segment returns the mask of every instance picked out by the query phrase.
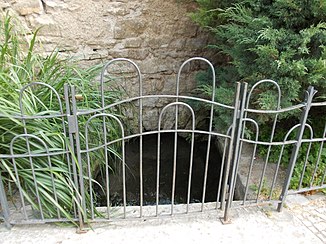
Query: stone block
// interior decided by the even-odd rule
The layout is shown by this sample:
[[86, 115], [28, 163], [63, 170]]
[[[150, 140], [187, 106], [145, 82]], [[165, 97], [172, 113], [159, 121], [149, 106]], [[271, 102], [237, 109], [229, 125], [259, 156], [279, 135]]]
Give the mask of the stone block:
[[145, 130], [152, 130], [157, 129], [158, 125], [157, 124], [157, 119], [159, 116], [159, 111], [156, 109], [150, 108], [152, 109], [148, 109], [144, 112], [143, 119], [143, 126]]
[[139, 37], [144, 31], [146, 27], [146, 25], [144, 22], [144, 21], [132, 19], [126, 19], [128, 20], [123, 20], [117, 21], [117, 22], [114, 29], [114, 38], [118, 39], [122, 39], [135, 37]]
[[308, 205], [309, 203], [309, 201], [305, 196], [297, 194], [298, 195], [288, 195], [286, 198], [286, 202], [287, 206], [291, 207], [290, 208], [295, 206], [298, 205], [305, 206], [303, 205]]
[[[116, 41], [114, 39], [104, 38], [94, 38], [87, 40], [85, 43], [93, 49], [112, 48], [116, 45]], [[93, 51], [95, 51], [94, 49]]]
[[185, 48], [186, 44], [186, 39], [180, 38], [176, 39], [175, 39], [171, 41], [169, 47], [174, 50], [176, 51], [179, 50], [183, 50]]
[[175, 70], [175, 60], [171, 59], [163, 59], [152, 57], [148, 57], [139, 65], [141, 65], [141, 69], [144, 74], [150, 74], [161, 73], [161, 75], [168, 73], [176, 71]]
[[192, 39], [188, 39], [185, 46], [187, 46], [187, 48], [192, 49], [193, 49], [197, 50], [202, 48], [206, 46], [207, 44], [207, 38], [190, 38]]
[[59, 25], [53, 20], [52, 16], [48, 15], [41, 15], [33, 16], [35, 15], [31, 15], [27, 18], [29, 21], [30, 25], [34, 30], [38, 28], [40, 28], [39, 33], [39, 35], [48, 36], [61, 36], [61, 31]]
[[125, 16], [129, 14], [130, 13], [130, 9], [128, 8], [127, 4], [119, 2], [112, 2], [107, 5], [107, 8], [104, 13], [104, 16], [110, 15], [119, 16]]
[[65, 1], [59, 0], [45, 0], [43, 1], [47, 7], [56, 8], [65, 6], [67, 5], [63, 2]]
[[124, 47], [127, 48], [137, 48], [141, 47], [141, 46], [143, 42], [144, 41], [140, 38], [128, 38], [130, 39], [126, 39], [124, 43]]
[[128, 58], [132, 60], [144, 60], [149, 54], [149, 50], [147, 49], [118, 49], [116, 50], [110, 50], [109, 53], [112, 56], [116, 58]]
[[127, 52], [127, 57], [134, 60], [142, 60], [146, 59], [146, 58], [149, 54], [149, 50], [147, 49], [129, 49]]
[[5, 2], [0, 2], [0, 9], [4, 10], [5, 9], [10, 7], [10, 4]]
[[13, 9], [17, 11], [20, 15], [24, 16], [32, 14], [39, 14], [43, 12], [43, 8], [42, 4], [40, 0], [23, 0], [25, 1], [20, 1], [18, 2], [13, 5]]

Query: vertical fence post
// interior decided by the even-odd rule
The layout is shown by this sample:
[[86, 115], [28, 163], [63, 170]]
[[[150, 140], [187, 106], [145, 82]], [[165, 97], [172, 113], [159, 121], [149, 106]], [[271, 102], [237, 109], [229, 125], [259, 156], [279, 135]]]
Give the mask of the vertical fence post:
[[[237, 161], [238, 156], [239, 142], [241, 131], [242, 121], [244, 106], [246, 99], [247, 87], [247, 83], [238, 83], [237, 88], [234, 105], [234, 110], [232, 128], [231, 137], [229, 147], [227, 162], [225, 173], [225, 179], [224, 177], [222, 196], [221, 201], [224, 205], [226, 190], [227, 192], [227, 185], [229, 185], [228, 194], [227, 200], [224, 212], [224, 216], [222, 220], [223, 223], [229, 223], [229, 210], [231, 206], [231, 202], [233, 198], [232, 194], [234, 193], [234, 184], [236, 176], [235, 171], [237, 165], [238, 159]], [[231, 172], [231, 179], [229, 176]], [[230, 172], [231, 167], [232, 171]]]
[[279, 201], [277, 211], [281, 211], [283, 207], [286, 197], [288, 193], [288, 189], [290, 184], [292, 175], [295, 165], [300, 148], [302, 143], [302, 139], [306, 124], [308, 116], [311, 106], [312, 100], [314, 96], [317, 92], [312, 86], [309, 86], [309, 87], [305, 94], [305, 101], [304, 99], [305, 106], [301, 114], [300, 122], [300, 126], [296, 137], [296, 142], [293, 148], [290, 159], [285, 181], [283, 185], [282, 192]]
[[75, 157], [75, 163], [78, 168], [74, 167], [74, 173], [75, 183], [77, 183], [76, 189], [78, 192], [78, 184], [75, 180], [79, 181], [79, 190], [78, 194], [80, 199], [80, 205], [76, 207], [78, 207], [78, 211], [79, 227], [82, 232], [84, 227], [84, 223], [87, 218], [86, 210], [86, 204], [84, 184], [83, 171], [83, 167], [82, 163], [80, 142], [77, 115], [76, 94], [74, 86], [71, 86], [71, 115], [68, 116], [68, 123], [70, 139], [72, 140], [71, 144], [75, 153], [76, 154], [72, 156]]
[[83, 227], [83, 217], [82, 215], [80, 205], [81, 207], [80, 196], [80, 192], [77, 168], [78, 164], [78, 159], [76, 156], [76, 150], [75, 145], [76, 145], [75, 141], [77, 129], [77, 119], [75, 115], [76, 109], [76, 105], [74, 105], [75, 100], [74, 96], [74, 101], [70, 101], [69, 91], [71, 94], [71, 87], [67, 84], [65, 84], [64, 89], [64, 93], [66, 105], [66, 111], [68, 123], [68, 129], [70, 148], [71, 161], [72, 169], [72, 173], [73, 181], [75, 185], [75, 196], [77, 201], [79, 201], [76, 207], [77, 209], [77, 217], [79, 221], [79, 228], [82, 229]]
[[0, 173], [0, 204], [2, 209], [5, 225], [7, 228], [11, 228], [11, 226], [9, 220], [10, 213], [7, 199], [5, 189], [4, 191], [4, 187], [2, 179], [1, 172]]

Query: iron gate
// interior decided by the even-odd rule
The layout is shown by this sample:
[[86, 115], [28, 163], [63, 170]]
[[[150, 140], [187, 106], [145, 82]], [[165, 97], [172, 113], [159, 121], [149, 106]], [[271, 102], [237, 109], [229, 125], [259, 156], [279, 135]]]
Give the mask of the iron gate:
[[[46, 84], [37, 82], [29, 84], [20, 91], [20, 102], [21, 114], [11, 117], [21, 121], [24, 129], [23, 133], [14, 137], [11, 142], [9, 154], [0, 154], [2, 164], [13, 164], [15, 174], [10, 174], [4, 170], [0, 174], [0, 200], [3, 218], [8, 227], [12, 224], [69, 221], [79, 221], [80, 228], [86, 222], [133, 218], [144, 218], [200, 212], [211, 210], [220, 211], [224, 222], [228, 222], [230, 209], [235, 201], [244, 205], [275, 200], [279, 205], [278, 210], [280, 211], [288, 194], [326, 188], [325, 150], [326, 124], [322, 136], [314, 139], [313, 128], [307, 122], [311, 107], [325, 107], [326, 102], [311, 103], [316, 92], [312, 86], [307, 90], [304, 102], [288, 108], [280, 108], [281, 92], [278, 84], [271, 80], [261, 80], [248, 90], [247, 83], [237, 83], [235, 92], [233, 105], [226, 105], [216, 100], [215, 87], [216, 80], [214, 66], [204, 58], [192, 58], [181, 64], [176, 81], [175, 94], [163, 95], [151, 95], [143, 94], [142, 74], [135, 63], [127, 59], [115, 59], [105, 65], [101, 74], [100, 86], [101, 102], [99, 109], [79, 109], [75, 87], [64, 86], [64, 106], [59, 93]], [[138, 90], [138, 95], [110, 104], [106, 104], [106, 86], [104, 81], [108, 76], [108, 68], [117, 63], [127, 64], [132, 68], [137, 81], [129, 85]], [[195, 61], [200, 61], [208, 66], [212, 74], [212, 93], [210, 98], [197, 97], [181, 94], [180, 86], [185, 67]], [[24, 94], [31, 86], [43, 86], [56, 97], [61, 111], [46, 115], [25, 115], [22, 100]], [[61, 125], [61, 132], [65, 138], [62, 149], [51, 148], [51, 144], [39, 135], [29, 134], [28, 120], [56, 119]], [[144, 139], [149, 136], [154, 136], [155, 159], [152, 165], [154, 177], [151, 186], [154, 190], [153, 202], [148, 205], [144, 199], [147, 193], [145, 187], [149, 176], [144, 173], [148, 166], [144, 160]], [[250, 107], [253, 93], [257, 92], [259, 86], [267, 86], [276, 90], [278, 95], [275, 110], [258, 110]], [[165, 154], [162, 150], [162, 138], [167, 134], [171, 134], [171, 163], [168, 204], [161, 205], [162, 189], [166, 188], [167, 183], [162, 181], [162, 158]], [[290, 128], [283, 139], [277, 142], [274, 137], [280, 115], [294, 111], [302, 113], [300, 123]], [[292, 174], [295, 168], [298, 156], [304, 145], [308, 145], [300, 179], [296, 190], [289, 191]], [[201, 166], [201, 176], [196, 175], [198, 163], [194, 161], [195, 142], [198, 135], [205, 138], [205, 157]], [[258, 114], [273, 117], [270, 137], [265, 140], [260, 139]], [[19, 167], [21, 159], [27, 160], [31, 177], [35, 185], [35, 189], [25, 189], [19, 172], [26, 170]], [[71, 205], [62, 207], [61, 190], [56, 188], [56, 180], [61, 177], [65, 178], [69, 195], [72, 200]], [[217, 109], [230, 115], [230, 124], [220, 132], [213, 125]], [[136, 139], [138, 150], [136, 164], [130, 166], [126, 158], [126, 143]], [[197, 129], [198, 110], [194, 109], [193, 103], [200, 104], [200, 111], [208, 107], [208, 115], [207, 128]], [[182, 162], [178, 159], [180, 136], [187, 138], [189, 145], [188, 158]], [[215, 201], [207, 200], [208, 181], [211, 174], [215, 175]], [[57, 209], [56, 213], [48, 214], [46, 204], [41, 202], [40, 194], [51, 195], [52, 203]], [[176, 192], [181, 170], [184, 175], [185, 183], [184, 197], [179, 199]], [[154, 102], [160, 104], [159, 113], [149, 116], [144, 109], [145, 104]], [[46, 186], [39, 182], [41, 170], [48, 170], [53, 184]], [[285, 147], [293, 147], [287, 170], [282, 165]], [[145, 118], [149, 117], [155, 120], [158, 127], [149, 131], [144, 131]], [[211, 149], [215, 143], [220, 146], [221, 162], [214, 162]], [[67, 172], [63, 173], [53, 165], [53, 160], [58, 156], [67, 167]], [[309, 160], [310, 151], [312, 143], [318, 143], [317, 159], [314, 163]], [[17, 140], [24, 140], [26, 144], [26, 152], [14, 152], [14, 145]], [[307, 166], [314, 168], [308, 185], [302, 186]], [[119, 109], [131, 114], [128, 124], [114, 112]], [[128, 189], [135, 186], [137, 206], [128, 201], [130, 197]], [[33, 161], [43, 157], [46, 166], [42, 169], [35, 169]], [[109, 125], [114, 125], [118, 132], [114, 139], [109, 140]], [[186, 116], [190, 121], [188, 125], [180, 126], [180, 115]], [[113, 205], [112, 188], [119, 192], [119, 200]], [[195, 184], [199, 188], [200, 196], [198, 200], [193, 199]], [[167, 128], [164, 124], [167, 115], [175, 123]], [[212, 164], [219, 164], [219, 172], [211, 172]], [[265, 147], [264, 159], [257, 151]], [[130, 167], [136, 167], [130, 180]], [[94, 168], [101, 166], [101, 172], [94, 173]], [[290, 139], [290, 134], [296, 132], [296, 139]], [[310, 137], [304, 137], [305, 130], [310, 132]], [[42, 146], [42, 150], [33, 148], [36, 144]], [[275, 151], [279, 152], [275, 160]], [[68, 212], [70, 217], [65, 217]], [[247, 135], [250, 130], [251, 136]]]

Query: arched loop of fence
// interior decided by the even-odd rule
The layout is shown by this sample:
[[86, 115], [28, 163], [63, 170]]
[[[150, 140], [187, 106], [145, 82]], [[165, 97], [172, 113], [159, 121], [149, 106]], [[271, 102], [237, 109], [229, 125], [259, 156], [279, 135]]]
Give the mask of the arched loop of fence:
[[[215, 101], [216, 85], [216, 76], [214, 67], [211, 62], [204, 58], [200, 57], [195, 57], [187, 60], [182, 64], [178, 72], [177, 81], [176, 93], [177, 97], [176, 100], [178, 103], [179, 90], [179, 86], [181, 73], [186, 64], [187, 64], [193, 61], [200, 61], [204, 62], [209, 65], [210, 69], [212, 73], [212, 94], [211, 101], [213, 102]], [[207, 146], [206, 156], [205, 169], [203, 187], [202, 202], [201, 211], [203, 211], [206, 191], [207, 176], [208, 170], [209, 159], [211, 143], [211, 133], [213, 129], [213, 128], [214, 107], [212, 103], [210, 109], [209, 129], [209, 132]], [[177, 109], [179, 108], [176, 108], [176, 114], [178, 113]]]
[[[187, 201], [186, 212], [188, 213], [189, 209], [190, 197], [191, 181], [193, 161], [194, 142], [195, 120], [195, 114], [191, 106], [183, 102], [174, 102], [165, 106], [162, 110], [159, 116], [158, 126], [157, 151], [157, 170], [156, 193], [156, 216], [158, 216], [159, 194], [160, 188], [159, 190], [160, 178], [160, 154], [161, 150], [160, 146], [161, 136], [161, 123], [163, 115], [168, 108], [175, 106], [176, 112], [175, 116], [178, 116], [177, 110], [178, 106], [183, 106], [187, 108], [191, 112], [192, 126], [191, 135], [192, 133], [191, 140], [190, 163], [189, 167], [188, 182]], [[174, 154], [173, 166], [172, 187], [172, 191], [171, 189], [172, 194], [171, 199], [171, 215], [173, 215], [174, 201], [175, 194], [176, 174], [177, 158], [176, 160], [177, 154], [177, 143], [178, 121], [175, 117], [175, 123]]]
[[[91, 121], [97, 118], [101, 117], [105, 118], [106, 117], [110, 118], [117, 122], [121, 131], [121, 137], [123, 138], [125, 137], [124, 128], [123, 124], [122, 123], [118, 117], [114, 115], [106, 113], [99, 113], [101, 114], [96, 114], [90, 117], [86, 122], [85, 126], [85, 130], [86, 148], [86, 152], [87, 152], [92, 149], [89, 149], [88, 146], [88, 137], [90, 125]], [[104, 144], [103, 146], [108, 146], [108, 144]]]
[[[136, 63], [129, 59], [123, 58], [117, 58], [108, 62], [102, 69], [100, 80], [101, 98], [102, 112], [105, 108], [104, 83], [104, 77], [105, 73], [109, 66], [115, 63], [120, 62], [126, 62], [132, 65], [135, 69], [138, 76], [139, 90], [138, 98], [136, 100], [140, 101], [139, 102], [139, 116], [138, 114], [139, 126], [140, 142], [139, 144], [140, 150], [140, 154], [139, 161], [141, 174], [140, 172], [140, 197], [141, 195], [140, 204], [140, 216], [142, 216], [143, 194], [143, 189], [142, 168], [142, 150], [143, 140], [142, 136], [143, 130], [143, 92], [142, 75], [140, 69]], [[104, 135], [106, 139], [106, 131], [104, 131]], [[105, 121], [102, 126], [105, 127]]]
[[[120, 128], [122, 140], [122, 149], [121, 147], [122, 153], [121, 157], [122, 159], [122, 178], [123, 186], [122, 184], [123, 194], [124, 219], [126, 216], [126, 206], [127, 202], [126, 197], [126, 174], [125, 169], [126, 165], [125, 158], [125, 147], [124, 136], [125, 138], [124, 128], [122, 123], [118, 117], [114, 115], [105, 113], [97, 114], [90, 117], [87, 121], [85, 125], [85, 131], [86, 149], [87, 161], [89, 184], [89, 188], [91, 207], [91, 216], [93, 220], [95, 216], [94, 206], [93, 187], [93, 180], [91, 172], [91, 165], [89, 151], [90, 150], [89, 145], [89, 128], [91, 121], [92, 121], [98, 118], [103, 118], [103, 123], [105, 126], [105, 118], [111, 119], [117, 122]], [[106, 184], [105, 188], [107, 197], [107, 204], [106, 208], [108, 219], [110, 216], [110, 198], [109, 175], [109, 169], [110, 167], [108, 157], [106, 155], [105, 159]], [[110, 144], [107, 142], [107, 138], [104, 138], [104, 144], [102, 145], [105, 149], [105, 155], [108, 153], [106, 148]], [[105, 133], [102, 134], [106, 137], [108, 135]], [[103, 130], [107, 129], [104, 125]]]
[[126, 62], [130, 64], [134, 67], [136, 71], [138, 76], [139, 88], [139, 96], [142, 97], [143, 93], [142, 77], [140, 69], [137, 64], [133, 61], [129, 59], [125, 58], [117, 58], [115, 59], [114, 59], [105, 64], [102, 69], [100, 79], [100, 88], [101, 96], [102, 108], [106, 107], [105, 106], [104, 86], [104, 79], [105, 73], [109, 66], [115, 63], [120, 62]]
[[181, 105], [182, 106], [186, 106], [184, 107], [188, 108], [191, 113], [192, 119], [192, 130], [195, 130], [195, 115], [194, 111], [190, 105], [183, 102], [174, 102], [167, 105], [162, 109], [160, 114], [159, 116], [158, 127], [158, 131], [162, 130], [161, 129], [162, 118], [165, 112], [169, 107]]
[[210, 61], [204, 58], [200, 57], [194, 57], [187, 60], [180, 66], [177, 77], [176, 92], [177, 96], [179, 96], [179, 89], [180, 81], [180, 77], [185, 66], [189, 63], [193, 61], [200, 61], [204, 62], [209, 65], [210, 69], [212, 73], [212, 96], [211, 100], [213, 101], [215, 100], [215, 96], [216, 76], [214, 67]]
[[[13, 155], [15, 154], [13, 150], [13, 147], [16, 141], [17, 140], [21, 138], [32, 138], [36, 140], [42, 144], [47, 154], [49, 154], [49, 150], [45, 142], [37, 136], [36, 135], [28, 134], [18, 134], [20, 135], [16, 135], [11, 141], [10, 146], [10, 151], [11, 155]], [[34, 156], [30, 153], [32, 152], [28, 152], [27, 156]], [[37, 155], [36, 153], [35, 155]]]
[[251, 96], [253, 92], [259, 85], [269, 83], [275, 86], [277, 90], [277, 103], [276, 110], [278, 110], [280, 109], [281, 97], [281, 90], [279, 85], [276, 81], [268, 79], [264, 79], [259, 81], [252, 86], [248, 94], [246, 104], [246, 109], [248, 109], [249, 108]]
[[[63, 109], [61, 100], [60, 96], [56, 90], [51, 86], [45, 83], [41, 82], [33, 82], [26, 85], [22, 88], [20, 89], [19, 94], [19, 106], [21, 111], [21, 115], [24, 116], [23, 98], [23, 94], [25, 93], [28, 88], [35, 86], [42, 86], [46, 87], [52, 91], [55, 95], [57, 99], [59, 105], [60, 113], [63, 114]], [[40, 101], [38, 97], [34, 97], [33, 95], [33, 99], [37, 99], [38, 101], [38, 102], [42, 103], [42, 101]]]
[[[276, 113], [271, 115], [274, 115], [273, 123], [271, 132], [269, 140], [269, 144], [273, 142], [275, 133], [276, 126], [278, 119], [279, 112], [281, 105], [281, 90], [279, 85], [276, 81], [269, 79], [263, 79], [254, 84], [251, 88], [248, 94], [246, 101], [244, 117], [246, 118], [249, 111], [248, 111], [250, 103], [251, 96], [254, 90], [259, 86], [263, 84], [270, 84], [276, 87], [277, 92], [277, 96]], [[263, 179], [265, 175], [271, 151], [271, 144], [268, 147], [268, 148], [263, 168], [259, 187], [256, 201], [258, 201], [258, 198], [262, 188], [262, 185]], [[258, 145], [256, 141], [255, 146]], [[260, 111], [265, 111], [261, 109], [260, 109]], [[244, 134], [244, 129], [243, 132]]]

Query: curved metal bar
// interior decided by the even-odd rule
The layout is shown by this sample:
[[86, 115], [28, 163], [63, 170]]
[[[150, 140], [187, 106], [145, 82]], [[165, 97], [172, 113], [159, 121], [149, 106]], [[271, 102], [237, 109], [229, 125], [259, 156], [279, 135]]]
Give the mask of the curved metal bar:
[[[285, 145], [287, 145], [286, 142], [287, 141], [289, 136], [293, 131], [301, 126], [301, 124], [296, 124], [288, 131], [284, 138], [281, 150], [279, 156], [273, 179], [271, 187], [270, 195], [269, 197], [271, 200], [273, 190], [274, 190], [275, 185], [278, 174], [278, 173], [282, 158]], [[297, 141], [293, 141], [292, 145], [293, 144], [298, 142]], [[312, 129], [310, 125], [309, 126], [311, 130], [309, 131], [312, 132]]]
[[[43, 82], [33, 82], [26, 85], [20, 89], [19, 94], [19, 105], [21, 114], [21, 118], [23, 123], [24, 130], [24, 134], [28, 134], [26, 126], [26, 119], [32, 119], [38, 118], [42, 119], [49, 118], [62, 118], [62, 127], [64, 135], [66, 135], [66, 131], [64, 119], [67, 115], [68, 114], [64, 114], [63, 109], [62, 103], [60, 97], [60, 96], [56, 90], [51, 86], [50, 85]], [[23, 101], [23, 95], [25, 91], [29, 88], [35, 86], [43, 86], [49, 89], [53, 93], [54, 93], [58, 102], [60, 112], [57, 114], [52, 115], [36, 116], [28, 116], [28, 118], [24, 115]], [[51, 170], [52, 187], [55, 188], [53, 174]], [[28, 141], [28, 137], [26, 137], [27, 147], [28, 152], [30, 152], [30, 146]], [[57, 192], [54, 190], [55, 201], [58, 203], [57, 198]], [[61, 218], [59, 208], [57, 208], [58, 214], [58, 218]], [[50, 159], [48, 158], [50, 168], [52, 168]], [[65, 145], [66, 151], [68, 151], [68, 149], [67, 145]], [[42, 103], [38, 98], [36, 99], [41, 103]], [[68, 163], [69, 165], [69, 157], [68, 159], [67, 157]], [[49, 157], [49, 155], [47, 151], [47, 156]], [[33, 96], [32, 99], [34, 99]], [[68, 153], [67, 156], [68, 157]]]
[[[135, 134], [127, 136], [126, 135], [123, 139], [122, 137], [118, 139], [110, 141], [105, 144], [91, 148], [87, 151], [88, 150], [80, 150], [81, 153], [92, 152], [104, 147], [123, 140], [128, 140], [134, 138], [142, 136], [141, 135], [146, 136], [144, 135], [149, 135], [158, 134], [159, 132], [157, 131], [146, 131], [148, 132], [144, 132], [141, 134]], [[181, 129], [176, 130], [174, 129], [170, 129], [168, 130], [160, 131], [161, 134], [162, 133], [172, 133], [176, 132], [183, 133], [191, 133], [192, 131], [193, 130]], [[229, 138], [230, 140], [230, 136], [225, 135], [220, 133], [212, 132], [211, 134], [215, 136], [225, 138]], [[194, 131], [196, 134], [209, 135], [209, 132], [205, 131], [195, 130]], [[0, 154], [0, 158], [9, 158], [10, 156]], [[59, 153], [55, 153], [51, 154], [50, 152], [50, 155], [55, 155]], [[23, 158], [25, 155], [24, 153]], [[281, 143], [277, 144], [278, 145]]]
[[[196, 60], [198, 61], [202, 61], [209, 65], [210, 68], [212, 72], [212, 88], [213, 86], [211, 100], [213, 103], [215, 99], [215, 95], [216, 77], [214, 66], [207, 59], [199, 57], [195, 57], [187, 60], [182, 64], [180, 68], [178, 73], [177, 80], [176, 94], [177, 96], [176, 100], [178, 103], [179, 89], [179, 85], [181, 73], [186, 64]], [[209, 134], [208, 137], [207, 147], [206, 158], [205, 169], [203, 187], [202, 204], [201, 211], [203, 211], [205, 199], [206, 192], [207, 176], [208, 170], [209, 158], [211, 142], [211, 134]], [[210, 133], [212, 130], [213, 126], [214, 106], [211, 104], [210, 114], [209, 131]], [[176, 108], [176, 110], [176, 115], [178, 112]]]
[[[26, 124], [26, 119], [24, 115], [23, 101], [23, 94], [26, 90], [28, 88], [34, 86], [44, 86], [51, 90], [51, 92], [55, 94], [56, 97], [59, 104], [60, 113], [58, 115], [44, 116], [40, 116], [39, 118], [45, 118], [65, 117], [61, 101], [60, 96], [56, 90], [51, 86], [45, 83], [41, 82], [33, 82], [26, 85], [22, 88], [20, 89], [19, 94], [19, 106], [21, 114], [21, 117], [23, 125], [24, 134], [23, 134], [26, 139], [26, 144], [27, 150], [30, 155], [30, 150], [29, 137], [35, 137], [31, 135], [27, 136], [26, 135], [28, 135]], [[40, 209], [42, 219], [44, 219], [43, 210], [40, 201], [39, 197], [39, 193], [37, 185], [36, 178], [32, 161], [31, 157], [29, 157], [30, 162], [32, 169], [33, 176], [35, 184], [35, 189], [37, 194], [38, 202]], [[51, 175], [52, 185], [55, 189], [53, 174], [51, 170]], [[65, 124], [64, 126], [64, 122], [62, 119], [62, 125], [65, 136], [66, 135]], [[50, 159], [49, 158], [48, 151], [47, 151], [47, 155], [50, 168], [52, 168]], [[58, 203], [57, 198], [57, 192], [54, 190], [55, 201]], [[58, 208], [57, 209], [58, 216], [60, 219], [60, 212]], [[13, 142], [16, 137], [14, 137], [12, 142]], [[36, 99], [40, 102], [41, 102], [38, 98]], [[40, 138], [36, 137], [35, 139], [38, 138], [37, 140]], [[34, 117], [36, 116], [31, 116]]]
[[141, 97], [135, 97], [122, 100], [111, 104], [106, 106], [103, 108], [88, 110], [80, 110], [76, 113], [79, 115], [85, 115], [99, 113], [103, 111], [111, 108], [115, 106], [130, 102], [136, 101], [142, 98], [142, 99], [153, 98], [173, 98], [186, 99], [195, 101], [204, 102], [209, 104], [218, 106], [229, 109], [234, 109], [234, 106], [225, 105], [221, 103], [215, 102], [205, 99], [194, 97], [187, 96], [183, 96], [179, 95], [180, 96], [172, 95], [144, 95]]
[[273, 114], [282, 113], [302, 108], [306, 106], [304, 103], [302, 103], [300, 104], [294, 105], [286, 108], [282, 108], [281, 110], [281, 108], [278, 110], [266, 110], [250, 109], [245, 109], [247, 113], [248, 112], [252, 113], [269, 114]]
[[[192, 146], [190, 164], [192, 169], [193, 148], [194, 144], [193, 146], [195, 119], [195, 115], [193, 110], [191, 106], [183, 102], [174, 102], [165, 106], [162, 110], [159, 116], [158, 127], [158, 133], [157, 154], [157, 172], [156, 193], [156, 216], [158, 216], [159, 195], [160, 171], [160, 151], [161, 129], [161, 123], [163, 115], [168, 108], [172, 106], [177, 106], [179, 105], [187, 107], [191, 113], [192, 117], [192, 128], [193, 126], [192, 135]], [[175, 188], [176, 172], [176, 168], [177, 142], [176, 135], [175, 137], [174, 146], [174, 154], [173, 173], [172, 186], [171, 207], [171, 215], [173, 215], [174, 198], [175, 194]], [[177, 136], [177, 119], [176, 121], [176, 127], [175, 136], [176, 134]], [[189, 183], [188, 186], [188, 196], [189, 194], [189, 186], [190, 188]], [[187, 197], [187, 204], [189, 199]], [[191, 179], [191, 175], [189, 178]], [[188, 207], [187, 210], [188, 212]]]
[[[277, 82], [274, 81], [269, 79], [266, 79], [262, 80], [253, 85], [253, 86], [249, 92], [247, 102], [246, 108], [250, 107], [249, 106], [251, 95], [255, 88], [261, 84], [270, 83], [276, 87], [278, 92], [277, 103], [276, 107], [276, 111], [278, 111], [280, 110], [281, 95], [281, 91], [280, 87]], [[271, 151], [271, 145], [269, 145], [268, 148], [264, 164], [262, 174], [261, 182], [259, 187], [256, 201], [258, 201], [258, 199], [262, 186], [262, 182], [266, 172], [267, 166], [269, 159]], [[277, 112], [275, 115], [272, 127], [272, 129], [269, 142], [271, 143], [273, 141], [275, 133], [275, 130], [279, 113], [280, 112]], [[247, 116], [247, 113], [245, 113], [245, 116]]]
[[280, 85], [279, 87], [278, 83], [273, 80], [267, 79], [263, 79], [265, 80], [261, 80], [254, 84], [250, 90], [248, 94], [246, 108], [250, 107], [249, 106], [249, 103], [251, 96], [252, 93], [255, 88], [260, 85], [264, 83], [271, 83], [276, 86], [278, 93], [278, 99], [277, 106], [277, 110], [279, 110], [280, 106], [281, 92]]
[[[104, 88], [104, 76], [105, 72], [108, 68], [108, 67], [114, 63], [119, 62], [126, 62], [130, 64], [135, 68], [138, 75], [139, 89], [139, 123], [140, 135], [142, 131], [142, 78], [140, 70], [137, 64], [129, 59], [123, 58], [117, 58], [108, 62], [102, 69], [102, 70], [100, 78], [101, 100], [102, 109], [104, 109], [105, 105]], [[107, 139], [105, 127], [106, 127], [104, 120], [103, 127], [105, 142], [106, 145], [106, 137]], [[142, 170], [142, 150], [140, 150], [140, 170]], [[140, 148], [142, 148], [142, 135], [140, 138]], [[105, 155], [105, 160], [108, 161], [107, 155]], [[142, 185], [141, 187], [140, 186], [142, 192]], [[141, 182], [142, 180], [142, 175], [141, 177]], [[142, 207], [143, 206], [139, 207], [142, 208]]]
[[[60, 118], [64, 118], [68, 115], [64, 114], [53, 114], [51, 115], [35, 115], [29, 116], [25, 115], [21, 116], [23, 115], [10, 115], [11, 118], [16, 119], [22, 119], [26, 120], [35, 119], [47, 119]], [[0, 118], [5, 117], [5, 118], [9, 116], [7, 115], [0, 114]]]
[[20, 89], [19, 94], [19, 106], [21, 111], [21, 115], [24, 116], [23, 109], [22, 101], [23, 97], [23, 94], [27, 88], [38, 85], [47, 87], [49, 89], [55, 94], [59, 103], [60, 111], [61, 114], [63, 114], [63, 109], [61, 101], [60, 96], [56, 90], [51, 86], [45, 83], [41, 82], [33, 82], [26, 85], [22, 88]]
[[213, 89], [211, 101], [214, 101], [215, 97], [215, 88], [216, 76], [214, 67], [209, 60], [206, 59], [201, 57], [194, 57], [185, 61], [180, 67], [178, 72], [177, 79], [176, 95], [179, 96], [179, 88], [180, 78], [182, 71], [186, 64], [187, 64], [193, 61], [202, 61], [209, 65], [210, 68], [212, 72], [213, 77], [212, 79], [212, 83]]
[[288, 139], [289, 136], [295, 129], [300, 127], [301, 125], [302, 124], [298, 124], [294, 126], [287, 132], [287, 133], [284, 138], [283, 142], [284, 142], [281, 149], [279, 156], [278, 163], [277, 161], [277, 166], [275, 171], [273, 181], [272, 181], [270, 197], [271, 197], [276, 181], [278, 173], [279, 168], [283, 154], [284, 148], [286, 144], [285, 143]]
[[322, 102], [319, 102], [311, 103], [312, 108], [314, 106], [326, 106], [326, 101]]
[[[97, 114], [92, 116], [86, 121], [85, 128], [85, 139], [86, 143], [87, 161], [88, 173], [90, 189], [91, 207], [91, 212], [93, 220], [94, 218], [94, 209], [93, 202], [92, 183], [92, 179], [90, 162], [89, 151], [89, 136], [88, 138], [89, 130], [89, 125], [91, 121], [97, 118], [102, 117], [105, 121], [105, 116], [114, 120], [118, 123], [121, 130], [122, 136], [122, 158], [123, 190], [123, 194], [124, 214], [124, 218], [126, 218], [126, 182], [125, 175], [125, 155], [124, 130], [122, 122], [114, 115], [110, 114], [100, 113], [102, 114]], [[105, 162], [106, 174], [106, 183], [107, 205], [107, 209], [108, 219], [110, 216], [110, 200], [109, 179], [109, 163], [107, 157], [106, 158]], [[105, 146], [105, 155], [107, 154], [106, 150], [107, 146]], [[108, 143], [105, 139], [105, 145]], [[106, 130], [105, 126], [103, 129]]]
[[140, 98], [142, 95], [142, 78], [140, 70], [137, 64], [131, 60], [126, 58], [117, 58], [108, 62], [102, 69], [100, 79], [100, 83], [102, 108], [106, 107], [105, 106], [104, 95], [104, 78], [105, 72], [110, 65], [112, 65], [112, 64], [120, 61], [129, 63], [135, 68], [138, 75], [139, 83], [139, 92]]
[[0, 154], [0, 158], [5, 159], [17, 158], [21, 158], [32, 157], [30, 158], [37, 157], [44, 157], [48, 155], [51, 157], [51, 156], [55, 156], [62, 155], [69, 153], [69, 151], [60, 151], [58, 152], [50, 152], [47, 154], [48, 153], [32, 154], [31, 153], [17, 154], [13, 155], [9, 154]]
[[[137, 99], [139, 102], [139, 126], [140, 142], [139, 146], [140, 148], [139, 152], [140, 152], [139, 160], [140, 168], [140, 217], [142, 217], [143, 195], [143, 158], [142, 154], [143, 140], [142, 134], [143, 128], [143, 124], [142, 120], [143, 114], [143, 99], [142, 101], [143, 91], [142, 76], [139, 68], [137, 64], [129, 59], [123, 58], [117, 58], [108, 62], [102, 69], [100, 83], [102, 108], [104, 109], [105, 105], [104, 96], [104, 74], [108, 67], [114, 63], [119, 62], [126, 62], [130, 64], [134, 67], [136, 71], [138, 76], [139, 88], [139, 96]], [[106, 135], [104, 135], [105, 137], [106, 139]], [[105, 127], [105, 122], [104, 125]]]

